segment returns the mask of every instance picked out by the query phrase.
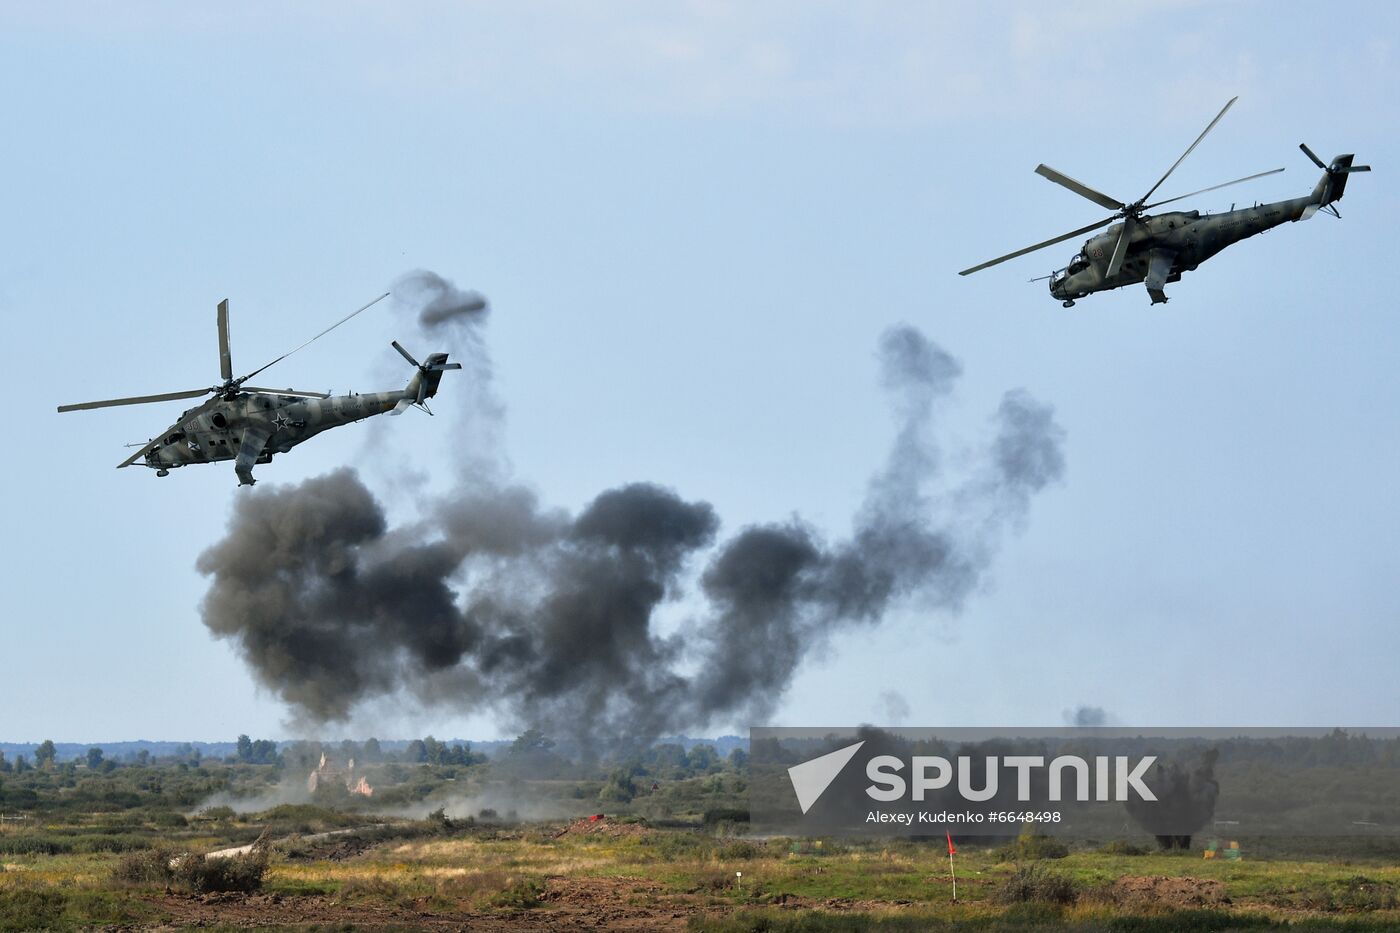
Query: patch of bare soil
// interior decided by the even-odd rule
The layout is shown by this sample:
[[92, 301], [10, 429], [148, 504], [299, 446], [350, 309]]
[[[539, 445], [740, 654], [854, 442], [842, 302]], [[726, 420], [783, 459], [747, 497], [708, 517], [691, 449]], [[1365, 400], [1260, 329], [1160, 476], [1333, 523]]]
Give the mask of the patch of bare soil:
[[564, 930], [586, 928], [632, 931], [653, 930], [684, 930], [687, 918], [699, 909], [692, 898], [668, 894], [660, 884], [645, 879], [614, 877], [576, 877], [560, 876], [548, 879], [541, 899], [545, 906], [532, 912], [529, 925], [534, 928]]
[[618, 822], [600, 814], [575, 820], [554, 834], [556, 838], [574, 835], [600, 835], [612, 837], [643, 836], [653, 832], [642, 823], [632, 822]]
[[1125, 906], [1152, 906], [1180, 908], [1218, 907], [1229, 904], [1230, 900], [1225, 893], [1224, 885], [1218, 880], [1187, 877], [1145, 876], [1123, 876], [1107, 886], [1104, 893], [1109, 900]]

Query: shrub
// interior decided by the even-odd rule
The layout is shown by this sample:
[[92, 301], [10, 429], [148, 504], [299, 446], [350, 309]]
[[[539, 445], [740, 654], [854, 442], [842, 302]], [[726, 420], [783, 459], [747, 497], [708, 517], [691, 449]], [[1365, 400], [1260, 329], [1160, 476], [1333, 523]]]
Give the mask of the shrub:
[[70, 839], [44, 835], [14, 835], [7, 838], [0, 836], [0, 855], [57, 855], [72, 853], [75, 843]]
[[668, 861], [686, 858], [699, 858], [712, 847], [712, 841], [697, 834], [676, 832], [678, 833], [658, 833], [641, 837], [641, 844], [654, 853], [657, 858]]
[[750, 819], [750, 813], [748, 809], [740, 808], [722, 808], [710, 808], [704, 812], [702, 820], [704, 825], [711, 826], [724, 823], [748, 823]]
[[1122, 840], [1114, 840], [1103, 846], [1100, 850], [1103, 854], [1135, 857], [1149, 855], [1149, 850], [1141, 846]]
[[689, 893], [712, 894], [726, 891], [734, 887], [736, 880], [735, 876], [729, 871], [702, 871], [691, 874], [692, 885], [689, 889]]
[[1040, 864], [1032, 864], [1018, 867], [997, 892], [995, 899], [1001, 904], [1035, 903], [1067, 905], [1074, 903], [1077, 897], [1077, 891], [1073, 881], [1067, 877], [1045, 870]]
[[174, 881], [176, 885], [193, 893], [231, 892], [250, 893], [260, 890], [268, 864], [266, 852], [259, 847], [249, 852], [215, 858], [209, 858], [194, 854], [188, 854], [177, 860], [174, 866]]
[[544, 886], [536, 879], [521, 879], [497, 893], [491, 900], [492, 906], [507, 908], [530, 908], [538, 905], [544, 892]]
[[261, 847], [252, 851], [224, 857], [210, 858], [198, 853], [177, 853], [164, 849], [157, 849], [125, 855], [113, 869], [113, 880], [126, 884], [170, 886], [196, 894], [223, 892], [251, 893], [260, 890], [267, 867], [267, 854]]
[[750, 860], [760, 856], [761, 852], [760, 847], [745, 841], [734, 841], [718, 847], [714, 853], [717, 858], [723, 861]]
[[441, 807], [429, 813], [424, 822], [431, 832], [447, 833], [451, 832], [454, 827], [454, 822], [446, 813], [445, 807]]
[[0, 929], [21, 930], [49, 929], [58, 925], [66, 905], [66, 897], [60, 891], [38, 888], [0, 889]]
[[117, 883], [139, 885], [167, 885], [172, 881], [173, 875], [171, 864], [177, 855], [168, 849], [152, 849], [144, 851], [130, 853], [122, 857], [113, 869], [113, 878]]
[[1069, 853], [1068, 846], [1046, 835], [1024, 831], [1015, 841], [997, 850], [994, 854], [1003, 861], [1015, 861], [1065, 858]]
[[151, 839], [146, 836], [131, 834], [107, 834], [105, 835], [95, 835], [77, 839], [72, 845], [72, 851], [78, 853], [115, 853], [130, 852], [147, 849], [151, 846]]
[[259, 823], [276, 825], [280, 828], [303, 832], [314, 832], [326, 827], [337, 828], [352, 825], [360, 819], [352, 814], [347, 814], [308, 804], [281, 804], [256, 815], [254, 819]]

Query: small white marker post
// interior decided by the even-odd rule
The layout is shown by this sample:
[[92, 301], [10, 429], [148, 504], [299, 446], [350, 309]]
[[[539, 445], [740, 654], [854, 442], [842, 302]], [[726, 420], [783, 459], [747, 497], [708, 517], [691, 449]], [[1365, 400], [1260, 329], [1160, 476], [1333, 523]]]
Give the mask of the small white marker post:
[[742, 871], [736, 871], [736, 885], [742, 889]]

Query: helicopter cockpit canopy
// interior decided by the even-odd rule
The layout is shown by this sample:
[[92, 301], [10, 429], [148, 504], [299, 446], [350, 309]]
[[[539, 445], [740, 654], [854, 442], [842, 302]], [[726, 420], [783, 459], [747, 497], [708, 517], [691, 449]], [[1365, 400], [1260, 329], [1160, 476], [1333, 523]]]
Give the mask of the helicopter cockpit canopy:
[[1089, 261], [1086, 255], [1081, 252], [1074, 256], [1066, 270], [1068, 274], [1072, 275], [1084, 270], [1089, 266]]

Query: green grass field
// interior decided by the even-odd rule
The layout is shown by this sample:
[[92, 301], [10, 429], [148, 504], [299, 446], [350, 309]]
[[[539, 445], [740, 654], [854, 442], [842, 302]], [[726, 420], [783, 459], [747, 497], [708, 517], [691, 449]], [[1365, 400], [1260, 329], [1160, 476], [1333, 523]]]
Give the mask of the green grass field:
[[[1204, 860], [1199, 853], [1124, 855], [1076, 846], [1063, 859], [1010, 859], [1006, 850], [964, 843], [957, 856], [958, 900], [954, 903], [946, 851], [941, 842], [842, 843], [827, 840], [745, 839], [695, 827], [615, 820], [592, 824], [545, 823], [517, 826], [455, 825], [436, 819], [374, 824], [316, 808], [281, 808], [256, 817], [193, 822], [181, 829], [104, 817], [74, 824], [49, 824], [0, 834], [0, 929], [215, 925], [345, 929], [444, 928], [465, 923], [490, 930], [556, 924], [628, 929], [789, 930], [1062, 929], [1140, 931], [1254, 929], [1379, 930], [1400, 928], [1400, 866], [1393, 857], [1249, 853], [1239, 861]], [[118, 881], [122, 866], [157, 849], [201, 852], [248, 842], [266, 831], [272, 842], [261, 887], [244, 894], [179, 889], [179, 883]]]
[[[584, 768], [531, 744], [520, 761], [487, 761], [456, 748], [427, 762], [386, 757], [362, 769], [376, 788], [372, 797], [350, 795], [342, 784], [310, 794], [305, 776], [320, 752], [315, 746], [282, 753], [274, 763], [176, 758], [92, 767], [66, 761], [0, 772], [0, 930], [111, 929], [590, 929], [699, 931], [1016, 930], [1204, 931], [1277, 929], [1357, 931], [1400, 929], [1400, 846], [1375, 839], [1243, 839], [1240, 859], [1203, 859], [1201, 837], [1192, 852], [1159, 853], [1149, 836], [1077, 842], [1031, 837], [995, 844], [959, 839], [955, 902], [943, 839], [848, 841], [749, 837], [745, 760], [661, 745], [632, 764]], [[253, 845], [252, 851], [229, 858], [205, 858], [213, 851]], [[526, 780], [521, 773], [542, 771], [551, 776]], [[602, 810], [604, 820], [579, 819]]]

